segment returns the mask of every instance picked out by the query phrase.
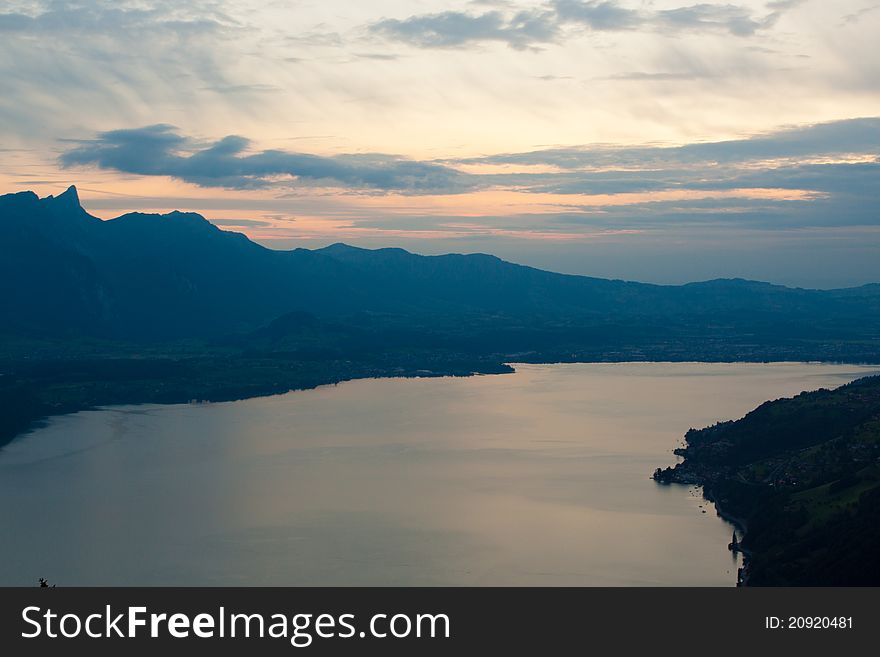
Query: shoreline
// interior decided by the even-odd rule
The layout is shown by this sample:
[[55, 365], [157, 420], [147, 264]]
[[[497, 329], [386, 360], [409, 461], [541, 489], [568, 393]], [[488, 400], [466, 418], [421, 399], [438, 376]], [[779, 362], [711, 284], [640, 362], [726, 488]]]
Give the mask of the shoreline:
[[752, 550], [742, 547], [742, 543], [745, 539], [748, 529], [747, 524], [745, 520], [726, 511], [719, 501], [709, 494], [705, 485], [701, 485], [704, 498], [712, 503], [718, 516], [732, 525], [740, 532], [740, 536], [735, 550], [729, 545], [728, 550], [735, 553], [738, 552], [742, 555], [742, 565], [738, 570], [737, 575], [736, 586], [741, 587], [748, 586], [749, 565], [749, 561], [752, 555]]
[[[821, 360], [775, 360], [713, 359], [709, 360], [618, 359], [561, 360], [554, 358], [528, 360], [527, 354], [517, 354], [504, 358], [474, 358], [452, 359], [442, 367], [435, 363], [418, 363], [426, 366], [380, 367], [366, 363], [345, 362], [337, 373], [323, 372], [323, 376], [292, 374], [279, 369], [277, 377], [289, 377], [289, 383], [275, 381], [271, 383], [254, 381], [250, 385], [235, 377], [236, 372], [232, 370], [201, 386], [187, 382], [181, 384], [174, 380], [148, 381], [133, 381], [137, 389], [121, 392], [116, 388], [110, 391], [99, 391], [91, 395], [84, 393], [85, 399], [67, 402], [40, 402], [38, 406], [31, 401], [30, 412], [21, 412], [21, 417], [10, 427], [0, 427], [0, 450], [13, 441], [38, 429], [53, 418], [106, 406], [156, 404], [184, 404], [196, 400], [207, 403], [220, 403], [280, 395], [349, 381], [376, 378], [415, 378], [464, 377], [515, 373], [517, 365], [616, 364], [636, 364], [801, 365], [847, 366], [869, 368], [880, 367], [880, 363]], [[179, 386], [176, 391], [156, 390], [166, 384], [170, 387]], [[240, 366], [252, 365], [252, 361], [246, 359], [239, 362]], [[47, 386], [66, 382], [62, 379], [46, 383]], [[326, 364], [331, 368], [340, 364], [335, 362]], [[101, 381], [88, 381], [93, 385], [105, 383]], [[151, 390], [145, 390], [147, 382]]]
[[514, 373], [516, 369], [506, 363], [494, 364], [487, 363], [485, 367], [468, 371], [453, 368], [432, 370], [428, 369], [398, 370], [358, 372], [350, 376], [326, 377], [322, 380], [313, 380], [290, 386], [281, 385], [239, 393], [232, 392], [227, 395], [219, 385], [215, 391], [200, 395], [194, 395], [188, 392], [166, 397], [157, 398], [146, 395], [119, 396], [107, 401], [96, 400], [90, 403], [76, 404], [47, 409], [34, 409], [40, 411], [50, 411], [35, 413], [17, 424], [18, 428], [10, 432], [0, 433], [0, 452], [7, 445], [43, 427], [54, 418], [106, 407], [115, 406], [156, 404], [167, 405], [189, 404], [195, 401], [199, 403], [222, 403], [277, 396], [294, 392], [312, 390], [325, 386], [330, 386], [349, 381], [370, 379], [411, 378], [455, 378], [485, 375], [497, 375]]

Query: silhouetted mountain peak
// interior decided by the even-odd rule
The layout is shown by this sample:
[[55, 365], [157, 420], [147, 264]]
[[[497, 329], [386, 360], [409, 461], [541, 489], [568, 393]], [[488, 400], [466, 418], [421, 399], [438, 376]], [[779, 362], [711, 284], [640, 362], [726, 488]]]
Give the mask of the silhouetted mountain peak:
[[73, 185], [70, 185], [65, 191], [57, 196], [50, 195], [44, 199], [46, 201], [62, 207], [81, 209], [82, 208], [79, 197], [77, 188]]
[[349, 245], [342, 242], [337, 242], [327, 246], [316, 250], [327, 254], [342, 253], [347, 253], [365, 251], [366, 249]]
[[71, 185], [62, 193], [57, 196], [50, 195], [40, 199], [36, 193], [30, 190], [0, 195], [0, 203], [4, 206], [12, 205], [21, 206], [37, 203], [42, 203], [48, 206], [69, 208], [82, 210], [77, 190], [75, 186]]
[[67, 242], [69, 247], [73, 242], [79, 243], [80, 238], [101, 220], [91, 215], [81, 206], [75, 186], [71, 186], [58, 196], [47, 196], [41, 199], [33, 191], [28, 191], [0, 196], [0, 219], [9, 225], [13, 224], [35, 230], [51, 240], [60, 243]]
[[78, 226], [89, 223], [100, 222], [98, 218], [90, 214], [82, 207], [76, 186], [71, 185], [62, 193], [56, 196], [48, 196], [39, 201], [57, 222], [64, 224], [69, 224], [73, 223]]

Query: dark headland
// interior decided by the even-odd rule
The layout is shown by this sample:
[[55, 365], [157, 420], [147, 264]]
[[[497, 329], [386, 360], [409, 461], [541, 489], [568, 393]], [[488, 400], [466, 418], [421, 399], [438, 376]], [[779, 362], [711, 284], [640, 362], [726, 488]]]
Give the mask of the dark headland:
[[786, 586], [880, 586], [880, 376], [867, 377], [836, 389], [805, 392], [793, 398], [767, 402], [740, 419], [686, 433], [686, 447], [675, 451], [685, 460], [674, 467], [655, 470], [654, 479], [660, 483], [701, 484], [705, 497], [714, 502], [720, 514], [739, 525], [745, 534], [735, 547], [744, 553], [744, 567], [740, 575], [740, 584]]

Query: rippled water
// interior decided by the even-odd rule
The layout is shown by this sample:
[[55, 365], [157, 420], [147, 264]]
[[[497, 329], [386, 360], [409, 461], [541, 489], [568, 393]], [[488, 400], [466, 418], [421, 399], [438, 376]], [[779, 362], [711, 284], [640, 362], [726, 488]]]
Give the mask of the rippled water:
[[0, 450], [0, 584], [34, 584], [39, 576], [62, 585], [273, 585], [733, 585], [737, 564], [726, 549], [732, 529], [690, 487], [660, 487], [648, 478], [655, 467], [675, 462], [672, 452], [688, 428], [739, 417], [762, 401], [820, 387], [832, 387], [870, 372], [865, 367], [810, 364], [636, 364], [517, 365], [515, 374], [466, 378], [363, 380], [267, 398], [220, 404], [116, 407], [61, 417]]

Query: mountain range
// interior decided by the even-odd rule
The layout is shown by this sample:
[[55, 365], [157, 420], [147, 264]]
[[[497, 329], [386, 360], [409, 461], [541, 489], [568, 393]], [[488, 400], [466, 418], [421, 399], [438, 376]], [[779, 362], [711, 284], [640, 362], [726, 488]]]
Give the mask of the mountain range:
[[[880, 284], [837, 290], [807, 290], [738, 279], [723, 279], [676, 286], [668, 286], [559, 274], [515, 264], [485, 254], [421, 256], [396, 248], [369, 250], [338, 243], [321, 249], [272, 250], [254, 242], [241, 233], [222, 230], [198, 214], [178, 212], [163, 214], [128, 213], [106, 222], [87, 213], [73, 185], [65, 193], [40, 199], [33, 191], [0, 195], [0, 332], [11, 335], [46, 336], [82, 336], [154, 340], [240, 336], [259, 331], [292, 312], [352, 326], [371, 325], [421, 327], [468, 337], [467, 326], [485, 336], [487, 331], [516, 351], [542, 348], [529, 335], [565, 335], [566, 348], [591, 347], [604, 344], [655, 342], [676, 336], [682, 339], [731, 337], [757, 345], [798, 341], [808, 357], [832, 358], [827, 345], [844, 341], [857, 346], [863, 357], [876, 354], [880, 329]], [[520, 338], [511, 340], [511, 326]]]

